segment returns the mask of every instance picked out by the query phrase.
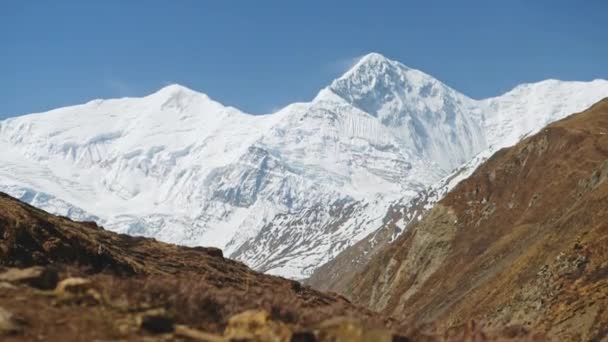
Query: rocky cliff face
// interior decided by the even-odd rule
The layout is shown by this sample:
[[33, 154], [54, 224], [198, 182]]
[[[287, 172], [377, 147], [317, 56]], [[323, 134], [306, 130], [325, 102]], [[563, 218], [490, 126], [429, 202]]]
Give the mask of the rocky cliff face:
[[452, 326], [470, 318], [482, 321], [489, 326], [516, 323], [542, 327], [559, 340], [601, 340], [607, 338], [608, 312], [608, 164], [608, 100], [603, 100], [585, 111], [552, 124], [513, 147], [499, 151], [445, 197], [419, 222], [415, 223], [395, 242], [375, 255], [364, 270], [348, 283], [347, 293], [354, 301], [406, 321], [420, 323], [433, 321], [442, 326]]

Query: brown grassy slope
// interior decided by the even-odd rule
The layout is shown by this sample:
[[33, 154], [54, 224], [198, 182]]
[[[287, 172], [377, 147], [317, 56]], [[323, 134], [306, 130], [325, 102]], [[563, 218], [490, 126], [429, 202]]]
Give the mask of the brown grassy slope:
[[492, 324], [519, 323], [542, 327], [560, 339], [581, 340], [608, 338], [608, 306], [608, 98], [585, 111], [550, 125], [537, 134], [508, 149], [501, 150], [452, 191], [421, 221], [375, 258], [352, 282], [348, 293], [354, 301], [396, 316], [407, 322], [435, 321], [448, 326], [472, 318]]
[[[60, 270], [60, 277], [78, 276], [90, 279], [98, 291], [107, 299], [108, 305], [82, 306], [55, 306], [51, 298], [26, 287], [15, 289], [0, 287], [0, 306], [29, 321], [26, 333], [15, 338], [34, 339], [38, 334], [48, 340], [87, 340], [113, 338], [130, 338], [118, 330], [119, 321], [128, 319], [132, 313], [150, 308], [161, 307], [169, 311], [179, 324], [185, 324], [208, 332], [221, 333], [231, 316], [248, 309], [263, 309], [270, 313], [272, 319], [288, 324], [295, 329], [311, 325], [335, 316], [353, 316], [372, 327], [386, 327], [389, 322], [377, 314], [354, 306], [338, 295], [319, 292], [290, 280], [258, 273], [239, 262], [223, 258], [220, 250], [209, 248], [187, 248], [159, 242], [151, 239], [120, 235], [104, 230], [92, 223], [81, 223], [52, 215], [0, 193], [0, 274], [3, 267], [26, 267], [36, 265], [52, 265]], [[63, 323], [54, 325], [59, 318]]]

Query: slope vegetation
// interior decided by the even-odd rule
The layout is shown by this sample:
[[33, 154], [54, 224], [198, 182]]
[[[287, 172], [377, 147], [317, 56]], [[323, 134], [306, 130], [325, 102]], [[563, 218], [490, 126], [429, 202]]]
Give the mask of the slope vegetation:
[[475, 324], [466, 324], [449, 331], [431, 331], [402, 325], [386, 316], [355, 306], [342, 297], [313, 290], [294, 281], [255, 272], [239, 262], [224, 258], [220, 249], [180, 247], [145, 238], [122, 235], [107, 231], [93, 223], [78, 223], [66, 218], [54, 216], [0, 193], [0, 341], [201, 341], [211, 342], [234, 341], [361, 341], [408, 341], [412, 339], [440, 340], [453, 335], [480, 340], [511, 339], [531, 339], [543, 337], [520, 327], [509, 327], [485, 331]]
[[[389, 322], [372, 312], [357, 308], [341, 297], [322, 293], [303, 286], [296, 282], [255, 272], [239, 262], [224, 258], [220, 249], [198, 247], [190, 248], [167, 244], [151, 239], [117, 234], [107, 231], [93, 223], [77, 223], [68, 219], [51, 215], [0, 193], [0, 337], [7, 332], [4, 312], [8, 310], [25, 323], [12, 338], [30, 340], [43, 336], [43, 340], [81, 340], [133, 338], [141, 334], [136, 322], [154, 309], [163, 311], [156, 325], [163, 331], [163, 319], [216, 333], [226, 328], [231, 317], [246, 310], [262, 310], [251, 319], [268, 317], [287, 327], [288, 331], [317, 323], [332, 317], [347, 315], [377, 327], [385, 327]], [[40, 289], [53, 288], [58, 278], [85, 279], [93, 291], [64, 302], [60, 295], [53, 299], [49, 293], [13, 286], [8, 283], [23, 280]], [[172, 328], [164, 332], [175, 332]]]
[[481, 321], [490, 326], [516, 323], [540, 327], [561, 340], [602, 340], [608, 337], [608, 198], [608, 100], [604, 99], [583, 112], [554, 123], [511, 148], [500, 150], [437, 204], [420, 222], [416, 223], [392, 244], [377, 254], [362, 272], [351, 281], [347, 293], [354, 301], [406, 321], [420, 323], [433, 321], [440, 326], [451, 326], [470, 319]]

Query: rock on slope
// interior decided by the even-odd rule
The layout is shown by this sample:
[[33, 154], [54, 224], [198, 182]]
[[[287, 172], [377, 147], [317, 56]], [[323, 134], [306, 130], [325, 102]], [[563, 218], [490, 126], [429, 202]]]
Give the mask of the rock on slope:
[[608, 93], [608, 81], [574, 82], [547, 81], [521, 86], [502, 96], [479, 101], [468, 98], [425, 73], [373, 53], [362, 58], [354, 67], [321, 91], [311, 102], [293, 104], [271, 115], [252, 116], [216, 102], [205, 95], [174, 84], [146, 97], [91, 101], [85, 104], [0, 121], [0, 189], [40, 208], [81, 220], [93, 220], [116, 232], [153, 237], [175, 244], [216, 246], [259, 271], [305, 279], [317, 267], [382, 226], [388, 208], [407, 201], [478, 154], [507, 145], [570, 112], [583, 109]]
[[348, 294], [355, 302], [411, 322], [435, 321], [442, 326], [449, 326], [473, 318], [491, 326], [512, 323], [540, 326], [560, 340], [602, 340], [608, 337], [608, 241], [608, 98], [585, 111], [552, 124], [513, 147], [499, 151], [445, 197], [419, 222], [415, 224], [387, 248], [378, 253], [367, 266], [350, 284]]

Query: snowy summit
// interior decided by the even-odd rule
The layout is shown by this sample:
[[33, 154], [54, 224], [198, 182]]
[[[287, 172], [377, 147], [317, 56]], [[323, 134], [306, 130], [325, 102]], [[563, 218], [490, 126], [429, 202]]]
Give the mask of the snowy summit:
[[474, 101], [425, 73], [371, 52], [309, 102], [290, 105], [274, 114], [255, 116], [221, 104], [198, 92], [179, 85], [170, 85], [146, 97], [103, 100], [0, 121], [0, 190], [48, 211], [81, 220], [95, 220], [107, 228], [122, 233], [149, 236], [177, 244], [213, 246], [224, 249], [226, 255], [239, 259], [256, 269], [293, 278], [306, 278], [314, 269], [381, 226], [391, 203], [406, 201], [464, 165], [494, 151], [509, 145], [570, 113], [580, 111], [608, 95], [608, 82], [602, 79], [589, 82], [545, 81], [518, 87], [499, 97]]

